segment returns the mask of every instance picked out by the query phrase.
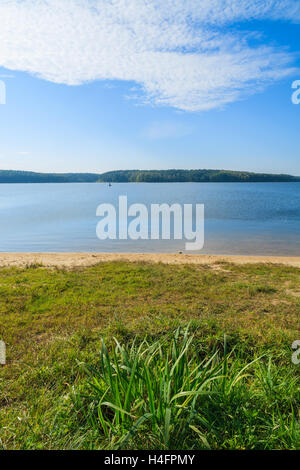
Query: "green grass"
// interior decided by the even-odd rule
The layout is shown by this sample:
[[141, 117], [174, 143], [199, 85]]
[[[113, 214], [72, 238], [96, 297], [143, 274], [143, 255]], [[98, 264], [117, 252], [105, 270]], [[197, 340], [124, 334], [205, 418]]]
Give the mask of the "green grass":
[[0, 270], [0, 336], [7, 344], [7, 365], [0, 368], [0, 447], [10, 449], [148, 448], [153, 449], [199, 448], [226, 449], [299, 449], [299, 367], [291, 363], [291, 343], [299, 338], [300, 282], [299, 269], [281, 266], [256, 265], [236, 266], [225, 263], [212, 266], [185, 266], [116, 262], [76, 270], [51, 269], [35, 266], [22, 269], [12, 268]]

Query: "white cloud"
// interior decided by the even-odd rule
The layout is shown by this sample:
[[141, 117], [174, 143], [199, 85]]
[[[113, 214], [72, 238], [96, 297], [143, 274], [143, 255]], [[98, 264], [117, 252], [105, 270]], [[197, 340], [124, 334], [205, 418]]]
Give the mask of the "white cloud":
[[140, 98], [149, 103], [172, 106], [183, 110], [194, 111], [212, 109], [237, 100], [272, 82], [282, 79], [293, 72], [293, 56], [286, 51], [260, 44], [250, 46], [249, 33], [235, 32], [231, 25], [236, 22], [257, 19], [300, 21], [300, 2], [296, 0], [2, 0], [0, 7], [0, 65], [7, 69], [25, 71], [47, 80], [70, 85], [79, 85], [90, 80], [122, 80], [134, 82], [140, 86]]

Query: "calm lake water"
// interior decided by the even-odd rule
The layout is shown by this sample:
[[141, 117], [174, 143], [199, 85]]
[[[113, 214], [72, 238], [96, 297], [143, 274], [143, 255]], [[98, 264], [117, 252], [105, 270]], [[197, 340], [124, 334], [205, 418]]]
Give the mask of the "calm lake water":
[[95, 251], [124, 252], [169, 252], [184, 251], [185, 240], [156, 241], [150, 240], [133, 241], [129, 240], [110, 240], [100, 241], [96, 236], [96, 227], [99, 219], [96, 215], [96, 207], [102, 203], [111, 203], [117, 206], [119, 195], [128, 196], [128, 204], [143, 203], [149, 207], [151, 203], [205, 204], [205, 244], [201, 253], [232, 254], [283, 255], [300, 255], [300, 183], [191, 183], [151, 184], [137, 183], [112, 185], [92, 183], [93, 184], [0, 184], [0, 211], [1, 217], [0, 252], [67, 252], [76, 251], [91, 252]]

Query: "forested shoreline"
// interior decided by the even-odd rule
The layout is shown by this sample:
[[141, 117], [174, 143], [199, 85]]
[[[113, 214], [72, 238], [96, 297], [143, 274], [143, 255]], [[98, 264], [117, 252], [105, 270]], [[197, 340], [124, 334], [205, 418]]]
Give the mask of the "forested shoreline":
[[283, 174], [275, 174], [247, 172], [224, 170], [208, 170], [204, 169], [194, 170], [185, 170], [171, 169], [169, 170], [122, 170], [106, 172], [102, 174], [86, 173], [40, 173], [28, 171], [0, 170], [0, 183], [87, 183], [96, 182], [119, 183], [146, 182], [153, 183], [182, 182], [300, 182], [300, 177]]

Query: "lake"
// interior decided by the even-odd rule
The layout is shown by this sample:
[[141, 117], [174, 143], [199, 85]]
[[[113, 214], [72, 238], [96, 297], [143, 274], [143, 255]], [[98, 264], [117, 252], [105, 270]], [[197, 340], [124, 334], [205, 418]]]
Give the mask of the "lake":
[[103, 183], [73, 184], [0, 184], [0, 211], [1, 217], [0, 252], [164, 252], [184, 251], [185, 240], [99, 240], [96, 235], [96, 227], [99, 219], [96, 215], [96, 207], [102, 203], [110, 203], [118, 206], [118, 196], [127, 195], [128, 204], [142, 203], [148, 206], [153, 203], [205, 204], [205, 243], [202, 252], [207, 254], [272, 255], [300, 256], [300, 183], [127, 183], [114, 184], [110, 187]]

